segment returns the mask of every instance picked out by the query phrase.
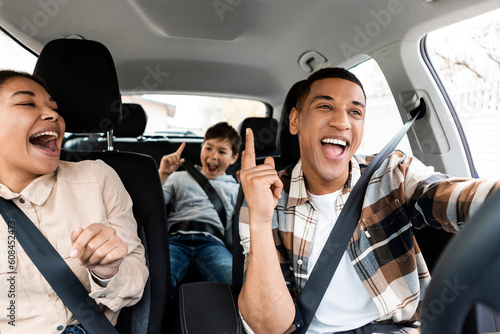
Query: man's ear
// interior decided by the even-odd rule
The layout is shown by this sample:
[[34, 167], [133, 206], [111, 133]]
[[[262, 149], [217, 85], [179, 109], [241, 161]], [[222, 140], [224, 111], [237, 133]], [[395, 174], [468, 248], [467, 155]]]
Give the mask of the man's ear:
[[294, 107], [291, 112], [289, 116], [289, 130], [292, 135], [296, 135], [298, 133], [299, 119], [299, 111]]

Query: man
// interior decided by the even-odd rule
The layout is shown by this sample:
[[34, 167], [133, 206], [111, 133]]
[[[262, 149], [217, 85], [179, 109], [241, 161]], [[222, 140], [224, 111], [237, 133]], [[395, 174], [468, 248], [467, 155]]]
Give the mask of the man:
[[[362, 85], [353, 74], [341, 68], [327, 68], [312, 74], [299, 89], [296, 106], [290, 113], [290, 133], [298, 135], [301, 157], [297, 164], [277, 174], [274, 170], [274, 160], [268, 157], [263, 165], [256, 166], [252, 147], [253, 135], [247, 130], [247, 151], [243, 153], [241, 180], [248, 208], [243, 206], [240, 216], [240, 233], [246, 256], [246, 277], [239, 299], [239, 306], [247, 332], [276, 333], [293, 332], [302, 319], [294, 301], [298, 298], [353, 187], [373, 157], [353, 156], [362, 141], [366, 99]], [[360, 328], [368, 329], [373, 322], [397, 323], [408, 332], [419, 333], [413, 323], [418, 317], [418, 306], [430, 281], [430, 275], [412, 233], [412, 225], [418, 228], [428, 225], [456, 233], [462, 224], [473, 212], [477, 203], [483, 201], [499, 183], [485, 180], [451, 178], [425, 166], [415, 158], [406, 156], [400, 152], [393, 152], [372, 177], [364, 199], [360, 220], [309, 328], [308, 333], [339, 333]]]

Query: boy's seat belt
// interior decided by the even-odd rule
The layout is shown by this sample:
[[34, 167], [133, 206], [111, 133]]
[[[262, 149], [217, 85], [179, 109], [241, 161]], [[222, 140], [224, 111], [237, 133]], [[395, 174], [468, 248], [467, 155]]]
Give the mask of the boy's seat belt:
[[[226, 211], [222, 201], [218, 194], [209, 181], [188, 158], [181, 154], [181, 156], [184, 160], [182, 165], [191, 176], [195, 179], [205, 192], [210, 200], [213, 204], [225, 231], [226, 231], [227, 220], [226, 215]], [[172, 143], [170, 141], [166, 142], [175, 150], [176, 149]]]
[[118, 334], [118, 332], [113, 326], [93, 299], [89, 296], [88, 292], [73, 272], [59, 254], [41, 232], [25, 214], [20, 208], [15, 205], [12, 201], [0, 197], [0, 212], [8, 226], [9, 230], [13, 231], [14, 235], [32, 261], [63, 302], [84, 328], [90, 334]]
[[426, 108], [424, 100], [422, 98], [419, 107], [411, 112], [412, 117], [386, 145], [376, 156], [361, 175], [359, 179], [353, 188], [341, 212], [309, 277], [298, 300], [298, 306], [302, 315], [303, 321], [303, 326], [297, 325], [298, 329], [293, 333], [302, 334], [306, 332], [312, 320], [330, 282], [354, 232], [360, 218], [365, 192], [372, 175], [380, 166], [385, 159], [394, 151], [398, 144], [412, 125], [416, 119], [423, 116]]
[[225, 230], [226, 230], [227, 221], [226, 218], [226, 211], [222, 201], [218, 194], [209, 181], [194, 165], [193, 163], [189, 161], [185, 156], [184, 161], [182, 165], [194, 179], [198, 182], [205, 192], [214, 206]]

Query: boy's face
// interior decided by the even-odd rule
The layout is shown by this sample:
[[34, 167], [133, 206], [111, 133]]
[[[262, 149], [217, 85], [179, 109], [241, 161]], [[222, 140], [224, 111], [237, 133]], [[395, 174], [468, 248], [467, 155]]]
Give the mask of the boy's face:
[[0, 153], [0, 167], [3, 178], [6, 175], [22, 182], [30, 181], [39, 176], [51, 172], [57, 169], [65, 126], [64, 120], [57, 113], [57, 105], [43, 87], [31, 79], [20, 77], [16, 77], [4, 83], [0, 89], [0, 140], [3, 144]]
[[227, 139], [213, 138], [205, 141], [202, 146], [200, 157], [202, 165], [202, 171], [208, 179], [213, 179], [219, 176], [224, 175], [226, 170], [231, 164], [235, 163], [238, 157], [238, 154], [233, 155], [231, 147], [231, 142]]
[[308, 190], [312, 193], [317, 195], [330, 193], [342, 188], [346, 181], [349, 173], [349, 162], [354, 154], [361, 144], [365, 114], [365, 98], [361, 87], [349, 80], [334, 78], [319, 80], [313, 83], [309, 94], [304, 101], [300, 111], [294, 108], [290, 115], [290, 130], [292, 134], [298, 134], [302, 164]]

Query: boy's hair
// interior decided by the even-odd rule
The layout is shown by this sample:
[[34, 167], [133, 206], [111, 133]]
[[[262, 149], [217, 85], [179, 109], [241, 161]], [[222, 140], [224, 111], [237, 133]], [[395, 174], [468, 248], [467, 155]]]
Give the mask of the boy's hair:
[[9, 81], [15, 78], [19, 77], [29, 79], [34, 81], [39, 84], [51, 95], [49, 90], [44, 80], [39, 77], [35, 75], [30, 74], [26, 72], [11, 70], [0, 70], [0, 89], [1, 91], [3, 85]]
[[214, 125], [207, 129], [204, 138], [204, 142], [210, 139], [218, 138], [222, 140], [226, 139], [230, 141], [233, 154], [234, 156], [238, 153], [241, 142], [241, 138], [236, 130], [230, 125], [226, 122], [220, 122]]
[[297, 93], [297, 101], [296, 108], [300, 111], [303, 106], [303, 104], [310, 92], [311, 86], [314, 82], [324, 79], [333, 78], [331, 79], [337, 78], [347, 80], [352, 82], [358, 85], [362, 90], [366, 100], [366, 95], [362, 84], [359, 80], [354, 74], [343, 68], [337, 67], [331, 67], [329, 68], [324, 68], [317, 71], [310, 75], [301, 85]]

